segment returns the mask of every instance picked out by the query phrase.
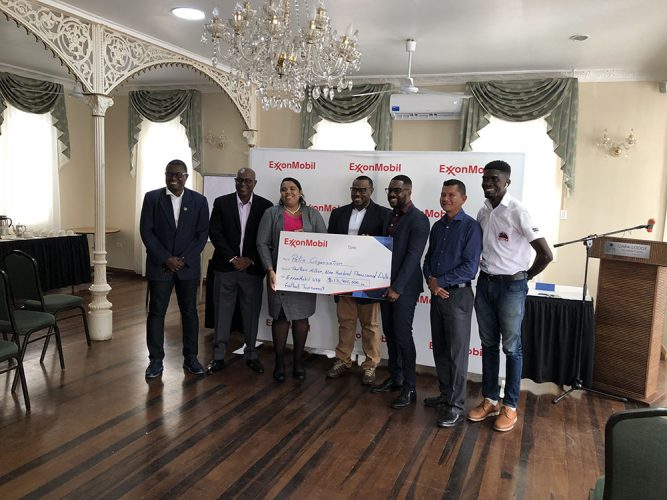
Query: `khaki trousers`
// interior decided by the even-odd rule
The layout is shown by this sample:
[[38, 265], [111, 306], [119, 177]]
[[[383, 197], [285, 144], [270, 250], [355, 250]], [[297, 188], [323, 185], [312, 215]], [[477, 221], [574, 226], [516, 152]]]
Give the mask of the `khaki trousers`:
[[379, 303], [359, 304], [355, 299], [341, 295], [337, 304], [337, 315], [339, 323], [339, 340], [336, 350], [336, 357], [351, 367], [351, 355], [355, 346], [357, 318], [361, 324], [362, 346], [366, 358], [362, 365], [364, 369], [377, 366], [380, 361], [380, 345], [381, 339], [379, 329]]

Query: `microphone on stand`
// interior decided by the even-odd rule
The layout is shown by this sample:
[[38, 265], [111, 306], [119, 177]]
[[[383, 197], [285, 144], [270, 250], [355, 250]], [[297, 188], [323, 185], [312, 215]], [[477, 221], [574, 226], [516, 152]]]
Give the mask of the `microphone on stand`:
[[654, 218], [649, 218], [651, 219], [648, 219], [646, 227], [647, 232], [651, 233], [653, 230], [654, 225], [656, 221], [655, 220]]

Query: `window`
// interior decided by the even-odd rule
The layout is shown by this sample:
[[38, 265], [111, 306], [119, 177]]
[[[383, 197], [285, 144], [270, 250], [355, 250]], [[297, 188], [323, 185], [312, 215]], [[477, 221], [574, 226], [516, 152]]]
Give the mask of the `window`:
[[525, 164], [523, 194], [522, 202], [527, 206], [534, 220], [539, 224], [547, 241], [552, 245], [558, 241], [562, 192], [562, 172], [560, 168], [560, 160], [553, 151], [553, 142], [547, 134], [547, 122], [541, 119], [524, 122], [510, 122], [491, 117], [489, 125], [480, 130], [480, 137], [471, 144], [473, 151], [486, 152], [525, 152]]
[[52, 117], [50, 113], [38, 114], [23, 112], [7, 103], [0, 135], [0, 177], [2, 181], [2, 192], [0, 196], [0, 213], [12, 218], [14, 225], [21, 224], [28, 226], [32, 230], [60, 229], [60, 209], [56, 130], [52, 127]]
[[141, 127], [137, 147], [136, 194], [135, 227], [134, 262], [135, 272], [145, 275], [145, 264], [146, 254], [139, 232], [139, 221], [145, 193], [158, 188], [166, 189], [165, 178], [165, 169], [168, 162], [174, 159], [180, 159], [187, 165], [189, 176], [186, 182], [186, 187], [192, 189], [194, 176], [192, 170], [192, 154], [184, 128], [180, 121], [180, 116], [168, 122], [158, 123], [144, 119], [141, 123]]
[[336, 123], [323, 119], [314, 126], [316, 133], [312, 138], [312, 146], [308, 149], [327, 150], [370, 151], [374, 151], [376, 145], [372, 137], [372, 129], [366, 118], [350, 123]]

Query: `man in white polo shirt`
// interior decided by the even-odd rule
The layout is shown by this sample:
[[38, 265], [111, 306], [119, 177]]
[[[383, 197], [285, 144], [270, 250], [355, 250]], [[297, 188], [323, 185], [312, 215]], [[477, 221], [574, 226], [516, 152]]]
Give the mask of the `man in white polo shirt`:
[[[483, 369], [482, 384], [483, 401], [468, 413], [468, 420], [475, 422], [480, 421], [495, 415], [494, 429], [498, 431], [511, 431], [517, 420], [517, 405], [519, 397], [522, 368], [521, 327], [524, 314], [527, 289], [527, 281], [543, 271], [553, 258], [550, 248], [524, 206], [506, 191], [510, 184], [511, 166], [502, 160], [495, 160], [485, 166], [482, 179], [482, 186], [486, 200], [476, 217], [483, 230], [483, 248], [475, 302], [476, 314], [483, 351], [482, 356]], [[506, 377], [503, 404], [499, 404], [499, 352], [501, 340], [506, 359]], [[537, 253], [531, 265], [532, 250]]]

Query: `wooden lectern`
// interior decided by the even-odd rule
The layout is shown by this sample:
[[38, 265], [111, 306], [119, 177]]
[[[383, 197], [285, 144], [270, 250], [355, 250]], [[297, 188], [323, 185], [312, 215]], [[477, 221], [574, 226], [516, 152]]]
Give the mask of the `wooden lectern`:
[[654, 401], [656, 395], [667, 288], [667, 242], [607, 237], [594, 240], [589, 255], [600, 259], [597, 297], [595, 353], [593, 387], [599, 390], [646, 402]]

